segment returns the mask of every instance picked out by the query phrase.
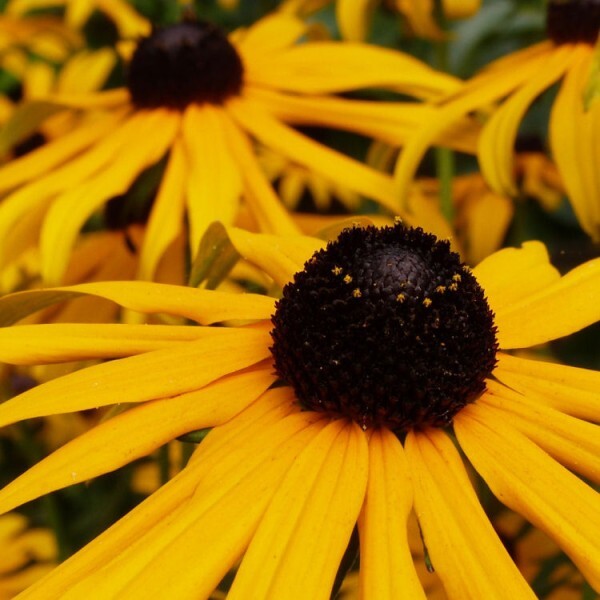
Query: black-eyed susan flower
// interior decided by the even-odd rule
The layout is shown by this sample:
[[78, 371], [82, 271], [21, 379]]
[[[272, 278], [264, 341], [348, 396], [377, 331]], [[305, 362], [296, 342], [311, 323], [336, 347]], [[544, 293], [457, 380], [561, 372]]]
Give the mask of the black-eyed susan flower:
[[9, 600], [52, 570], [56, 563], [57, 555], [56, 543], [52, 532], [46, 529], [30, 527], [26, 517], [15, 512], [0, 516], [0, 600]]
[[[257, 163], [249, 136], [381, 203], [395, 213], [398, 200], [390, 178], [320, 144], [288, 126], [285, 122], [341, 128], [399, 144], [416, 123], [430, 114], [430, 109], [415, 103], [386, 103], [345, 99], [332, 94], [369, 87], [381, 87], [420, 97], [432, 98], [459, 86], [456, 79], [436, 72], [415, 59], [393, 51], [365, 45], [329, 42], [295, 43], [306, 32], [306, 24], [288, 15], [278, 14], [262, 19], [247, 30], [234, 32], [229, 38], [210, 23], [188, 21], [159, 29], [139, 43], [129, 63], [127, 87], [81, 97], [53, 97], [45, 100], [85, 110], [106, 108], [98, 118], [0, 169], [0, 191], [12, 191], [0, 204], [0, 256], [17, 241], [16, 229], [30, 237], [40, 229], [44, 279], [59, 282], [71, 246], [84, 222], [113, 196], [125, 193], [139, 173], [169, 154], [164, 176], [153, 207], [141, 255], [140, 278], [152, 278], [159, 257], [184, 228], [184, 213], [188, 217], [190, 246], [195, 249], [207, 225], [216, 219], [231, 223], [238, 210], [242, 194], [262, 230], [283, 233], [297, 231]], [[452, 144], [471, 146], [472, 134], [453, 136]]]
[[200, 326], [58, 324], [3, 328], [0, 359], [17, 364], [105, 357], [115, 359], [43, 384], [0, 405], [1, 425], [37, 416], [128, 403], [131, 407], [50, 455], [0, 492], [0, 510], [6, 511], [38, 496], [122, 466], [190, 430], [213, 427], [181, 473], [28, 592], [22, 598], [136, 597], [150, 589], [179, 598], [205, 598], [239, 562], [228, 598], [329, 598], [340, 562], [357, 522], [360, 547], [360, 583], [363, 598], [424, 598], [407, 541], [407, 519], [414, 506], [428, 555], [450, 598], [535, 597], [483, 511], [455, 442], [498, 498], [556, 541], [594, 588], [600, 589], [600, 495], [585, 481], [599, 483], [598, 372], [513, 357], [507, 352], [564, 336], [599, 320], [600, 259], [586, 263], [562, 277], [550, 264], [543, 244], [535, 242], [498, 251], [472, 270], [434, 236], [398, 225], [385, 228], [351, 228], [327, 245], [310, 237], [259, 235], [230, 228], [229, 237], [237, 252], [264, 270], [284, 289], [281, 299], [138, 282], [98, 283], [15, 294], [0, 299], [0, 312], [6, 324], [46, 305], [81, 294], [98, 295], [144, 313], [173, 313], [197, 322]]
[[559, 90], [552, 107], [549, 125], [550, 147], [572, 205], [582, 227], [592, 238], [600, 240], [600, 171], [596, 168], [600, 125], [600, 101], [592, 91], [597, 85], [593, 69], [594, 49], [600, 29], [600, 7], [597, 2], [584, 0], [549, 0], [547, 8], [547, 40], [499, 59], [487, 66], [458, 92], [441, 101], [437, 118], [433, 118], [406, 145], [400, 155], [396, 171], [397, 184], [404, 192], [423, 154], [436, 135], [455, 119], [478, 109], [489, 109], [492, 102], [501, 101], [500, 105], [491, 111], [480, 138], [478, 153], [482, 171], [491, 186], [499, 193], [513, 195], [517, 194], [514, 163], [514, 146], [520, 123], [533, 101], [547, 89], [560, 82]]
[[75, 29], [79, 29], [83, 27], [94, 11], [99, 10], [115, 23], [122, 37], [135, 37], [148, 34], [151, 28], [150, 22], [136, 11], [130, 2], [124, 0], [10, 0], [6, 8], [7, 14], [15, 16], [22, 16], [34, 10], [62, 7], [65, 11], [65, 19], [69, 26]]

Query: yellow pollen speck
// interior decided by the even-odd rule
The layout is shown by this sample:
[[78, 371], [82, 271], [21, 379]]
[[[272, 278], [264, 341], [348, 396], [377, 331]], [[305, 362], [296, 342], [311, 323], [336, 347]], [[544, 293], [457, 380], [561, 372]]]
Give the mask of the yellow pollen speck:
[[344, 282], [348, 284], [352, 282], [353, 279], [352, 278], [350, 275], [346, 275], [343, 280], [344, 280]]
[[450, 290], [453, 291], [457, 291], [458, 289], [458, 285], [457, 283], [453, 283], [448, 286], [449, 291]]
[[355, 288], [352, 293], [353, 297], [358, 298], [362, 296], [362, 294], [359, 288]]
[[394, 219], [394, 224], [399, 224], [403, 223], [403, 219], [399, 216], [395, 216]]
[[423, 305], [426, 307], [428, 307], [432, 304], [432, 300], [429, 298], [425, 298], [423, 301]]
[[446, 291], [446, 287], [442, 285], [436, 287], [435, 291], [442, 294]]
[[335, 275], [340, 275], [343, 271], [344, 270], [340, 267], [336, 266], [332, 269], [332, 273]]
[[451, 278], [456, 282], [460, 282], [462, 279], [460, 274], [456, 274]]
[[407, 296], [403, 293], [399, 293], [396, 297], [395, 300], [401, 303], [402, 303], [405, 301], [406, 297]]
[[310, 263], [308, 264], [315, 264], [317, 261], [316, 256], [315, 258], [314, 256], [310, 258], [308, 262]]

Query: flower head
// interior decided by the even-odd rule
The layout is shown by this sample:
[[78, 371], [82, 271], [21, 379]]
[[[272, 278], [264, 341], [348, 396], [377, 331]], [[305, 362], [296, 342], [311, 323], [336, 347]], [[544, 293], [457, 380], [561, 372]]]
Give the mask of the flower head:
[[[600, 260], [590, 261], [561, 277], [548, 261], [544, 246], [535, 242], [495, 253], [469, 272], [442, 242], [422, 232], [395, 227], [347, 231], [327, 246], [315, 238], [270, 236], [227, 229], [233, 251], [267, 273], [286, 290], [277, 304], [271, 298], [140, 282], [98, 283], [14, 294], [0, 299], [0, 313], [8, 323], [46, 305], [81, 294], [99, 295], [141, 312], [177, 314], [202, 325], [24, 325], [2, 329], [1, 360], [26, 364], [103, 357], [116, 359], [43, 384], [0, 406], [0, 424], [32, 417], [127, 402], [132, 408], [102, 423], [48, 457], [0, 492], [0, 510], [8, 510], [39, 495], [112, 470], [191, 430], [213, 427], [182, 472], [29, 592], [29, 597], [136, 595], [150, 588], [181, 597], [206, 597], [243, 556], [229, 596], [292, 597], [299, 588], [310, 598], [328, 598], [339, 564], [357, 522], [360, 540], [360, 587], [365, 598], [423, 597], [407, 541], [406, 522], [414, 507], [429, 555], [450, 598], [491, 597], [500, 590], [522, 599], [534, 597], [483, 510], [450, 433], [497, 497], [555, 540], [597, 590], [600, 586], [600, 499], [598, 493], [574, 473], [598, 483], [598, 373], [510, 356], [507, 350], [532, 346], [576, 331], [600, 318], [596, 297], [600, 289]], [[193, 567], [182, 571], [181, 564], [192, 555]], [[425, 376], [425, 361], [430, 361], [431, 379]]]

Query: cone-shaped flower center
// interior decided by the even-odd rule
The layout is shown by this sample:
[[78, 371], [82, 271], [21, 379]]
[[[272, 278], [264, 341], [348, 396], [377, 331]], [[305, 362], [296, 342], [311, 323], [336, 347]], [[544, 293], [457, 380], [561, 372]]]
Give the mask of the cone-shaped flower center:
[[445, 241], [439, 241], [432, 235], [398, 224], [393, 227], [347, 229], [325, 249], [316, 253], [284, 289], [273, 319], [273, 356], [278, 375], [293, 387], [300, 402], [306, 408], [349, 417], [364, 427], [384, 425], [398, 432], [430, 426], [446, 427], [460, 409], [480, 395], [496, 361], [497, 344], [493, 316], [479, 284]]
[[243, 67], [240, 57], [223, 32], [211, 24], [204, 22], [184, 22], [155, 30], [149, 37], [142, 39], [133, 55], [128, 71], [128, 86], [134, 103], [139, 107], [145, 108], [168, 107], [182, 109], [191, 103], [207, 103], [219, 104], [240, 91], [243, 77]]
[[547, 10], [547, 33], [549, 38], [557, 44], [585, 42], [591, 44], [596, 44], [600, 30], [600, 0], [549, 0]]

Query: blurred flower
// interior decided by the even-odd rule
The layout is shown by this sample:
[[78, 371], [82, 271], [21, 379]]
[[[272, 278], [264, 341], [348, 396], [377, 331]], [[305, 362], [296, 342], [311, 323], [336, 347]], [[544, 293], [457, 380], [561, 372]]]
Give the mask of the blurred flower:
[[142, 35], [146, 35], [150, 32], [151, 26], [148, 20], [138, 13], [127, 0], [9, 0], [6, 11], [9, 15], [20, 16], [24, 15], [30, 11], [58, 7], [65, 7], [65, 21], [72, 27], [76, 29], [82, 28], [95, 10], [99, 10], [115, 23], [121, 37], [128, 38], [134, 38]]
[[301, 580], [304, 597], [328, 598], [341, 559], [357, 521], [360, 540], [360, 584], [364, 598], [424, 598], [407, 541], [407, 519], [413, 504], [431, 561], [450, 598], [534, 597], [481, 507], [462, 460], [447, 431], [452, 430], [462, 450], [497, 498], [543, 531], [566, 552], [595, 589], [600, 589], [600, 494], [573, 473], [599, 483], [597, 413], [600, 373], [509, 356], [505, 351], [537, 345], [575, 332], [599, 319], [600, 259], [585, 263], [562, 277], [549, 263], [545, 247], [536, 241], [494, 253], [471, 271], [442, 243], [423, 231], [396, 227], [347, 229], [330, 245], [310, 237], [255, 234], [227, 229], [234, 250], [285, 287], [282, 299], [139, 282], [100, 283], [17, 293], [0, 299], [4, 325], [73, 294], [94, 294], [140, 312], [173, 314], [198, 322], [200, 326], [53, 324], [1, 328], [1, 360], [24, 364], [95, 358], [115, 359], [50, 381], [0, 405], [1, 425], [39, 416], [127, 403], [132, 406], [47, 457], [0, 492], [0, 510], [5, 511], [47, 493], [121, 467], [189, 431], [213, 427], [182, 472], [27, 593], [23, 598], [139, 597], [150, 589], [179, 598], [207, 597], [243, 555], [228, 598], [293, 597]]
[[[139, 278], [153, 278], [157, 263], [167, 247], [184, 231], [186, 215], [191, 249], [195, 249], [207, 225], [216, 219], [231, 223], [238, 212], [242, 194], [261, 230], [282, 233], [296, 232], [296, 227], [269, 184], [257, 161], [249, 135], [303, 165], [379, 202], [396, 215], [398, 200], [390, 177], [376, 172], [357, 161], [324, 146], [291, 128], [285, 122], [341, 128], [399, 144], [431, 110], [419, 104], [344, 99], [331, 94], [370, 87], [381, 87], [420, 97], [432, 98], [459, 86], [457, 79], [440, 74], [415, 59], [391, 50], [347, 43], [311, 42], [296, 44], [307, 28], [302, 22], [290, 16], [279, 14], [265, 18], [246, 30], [234, 32], [229, 39], [210, 23], [185, 22], [158, 30], [140, 42], [129, 65], [128, 87], [90, 95], [50, 97], [40, 103], [41, 118], [45, 104], [105, 112], [73, 131], [0, 169], [0, 191], [14, 190], [0, 205], [0, 241], [2, 258], [23, 237], [40, 239], [43, 278], [48, 282], [59, 282], [76, 236], [86, 220], [112, 197], [125, 193], [137, 176], [170, 152], [164, 176], [151, 213], [141, 252]], [[473, 130], [466, 134], [452, 134], [450, 144], [471, 147]], [[36, 117], [33, 106], [28, 118]]]
[[406, 145], [400, 155], [396, 171], [397, 184], [404, 194], [423, 154], [434, 138], [452, 122], [475, 110], [488, 110], [493, 102], [502, 101], [498, 107], [491, 110], [479, 143], [479, 161], [486, 180], [497, 193], [514, 196], [517, 192], [515, 180], [514, 147], [519, 125], [532, 102], [547, 89], [561, 80], [559, 91], [551, 110], [549, 129], [551, 150], [574, 210], [583, 229], [595, 240], [600, 240], [600, 170], [594, 167], [600, 133], [600, 103], [596, 89], [598, 85], [598, 57], [594, 57], [594, 48], [600, 29], [600, 4], [586, 0], [549, 0], [547, 10], [547, 40], [494, 61], [456, 93], [439, 102], [439, 112]]
[[56, 563], [57, 550], [55, 540], [51, 532], [45, 529], [29, 527], [27, 519], [18, 513], [10, 513], [0, 517], [0, 600], [9, 600], [51, 571]]

